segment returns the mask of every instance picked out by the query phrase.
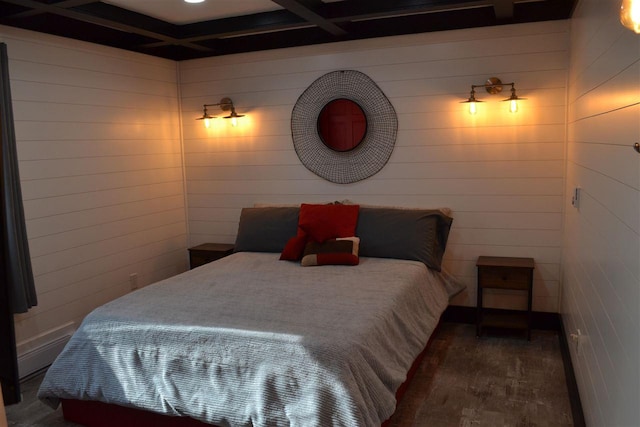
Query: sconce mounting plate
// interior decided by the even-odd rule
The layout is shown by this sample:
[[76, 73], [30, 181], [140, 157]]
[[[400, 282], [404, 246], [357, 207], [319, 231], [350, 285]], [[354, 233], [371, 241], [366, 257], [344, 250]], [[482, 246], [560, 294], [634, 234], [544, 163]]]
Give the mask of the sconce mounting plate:
[[496, 94], [501, 92], [503, 88], [501, 79], [494, 77], [492, 77], [486, 80], [485, 87], [486, 91], [490, 94]]
[[222, 111], [229, 111], [232, 109], [233, 105], [232, 101], [229, 97], [225, 97], [221, 99], [219, 104]]

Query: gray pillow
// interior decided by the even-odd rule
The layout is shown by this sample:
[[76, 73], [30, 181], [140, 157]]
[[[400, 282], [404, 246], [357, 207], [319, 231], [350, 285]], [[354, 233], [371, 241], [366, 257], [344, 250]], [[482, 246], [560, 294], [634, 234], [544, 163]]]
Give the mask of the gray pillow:
[[249, 251], [254, 252], [269, 252], [280, 253], [284, 248], [288, 240], [297, 234], [299, 207], [264, 207], [260, 208], [243, 208], [241, 212], [238, 232], [235, 244], [235, 252]]
[[360, 207], [356, 234], [360, 239], [360, 257], [394, 258], [421, 261], [428, 267], [437, 271], [441, 271], [441, 264], [453, 219], [438, 210], [424, 210], [385, 208], [372, 208]]

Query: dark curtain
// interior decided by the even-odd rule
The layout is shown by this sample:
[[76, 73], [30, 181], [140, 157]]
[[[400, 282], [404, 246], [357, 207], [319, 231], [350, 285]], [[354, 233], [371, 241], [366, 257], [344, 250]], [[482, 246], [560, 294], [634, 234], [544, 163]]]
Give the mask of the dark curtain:
[[0, 127], [1, 147], [0, 151], [2, 170], [0, 187], [1, 197], [1, 207], [0, 212], [3, 243], [0, 254], [0, 281], [2, 302], [0, 302], [0, 331], [2, 335], [0, 347], [0, 376], [4, 398], [6, 404], [14, 403], [20, 400], [19, 384], [13, 313], [25, 313], [29, 308], [37, 304], [34, 281], [29, 253], [19, 175], [9, 76], [7, 48], [6, 44], [0, 42]]

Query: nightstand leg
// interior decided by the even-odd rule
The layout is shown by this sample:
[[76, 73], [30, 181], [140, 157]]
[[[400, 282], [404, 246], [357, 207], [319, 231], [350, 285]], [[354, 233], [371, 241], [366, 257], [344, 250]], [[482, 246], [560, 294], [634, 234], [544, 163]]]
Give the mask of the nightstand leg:
[[528, 296], [528, 308], [527, 317], [528, 315], [527, 322], [528, 320], [527, 329], [527, 337], [528, 341], [531, 341], [531, 336], [532, 314], [532, 302], [533, 274], [533, 270], [531, 270], [530, 273], [529, 283]]
[[482, 331], [481, 332], [482, 315], [482, 288], [481, 286], [477, 286], [477, 301], [476, 324], [476, 336], [480, 338]]

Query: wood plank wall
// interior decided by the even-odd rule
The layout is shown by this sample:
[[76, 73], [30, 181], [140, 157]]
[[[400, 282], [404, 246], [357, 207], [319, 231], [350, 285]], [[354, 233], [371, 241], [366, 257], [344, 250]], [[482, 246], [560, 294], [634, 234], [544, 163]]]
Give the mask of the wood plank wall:
[[130, 291], [130, 274], [137, 273], [140, 287], [187, 269], [185, 214], [176, 62], [6, 27], [0, 27], [0, 41], [7, 43], [22, 188], [28, 233], [39, 304], [26, 314], [15, 316], [19, 355], [35, 350], [69, 332], [92, 309]]
[[633, 143], [640, 141], [640, 37], [620, 25], [618, 13], [620, 2], [616, 0], [581, 0], [572, 20], [568, 130], [567, 192], [581, 186], [580, 206], [575, 210], [566, 199], [564, 251], [562, 314], [568, 334], [580, 332], [584, 335], [579, 344], [570, 346], [573, 364], [579, 388], [587, 424], [594, 426], [638, 426], [640, 415], [638, 404], [640, 389], [640, 336], [638, 330], [640, 318], [640, 155], [632, 149]]
[[[554, 312], [558, 311], [562, 216], [564, 183], [568, 22], [558, 21], [542, 23], [444, 32], [278, 50], [181, 62], [180, 67], [190, 237], [193, 244], [208, 242], [234, 242], [240, 210], [257, 202], [278, 203], [321, 202], [348, 199], [358, 203], [415, 207], [451, 207], [455, 219], [444, 266], [468, 285], [468, 291], [455, 300], [454, 304], [475, 306], [475, 261], [479, 255], [534, 257], [538, 266], [535, 271], [534, 310]], [[297, 98], [319, 76], [338, 69], [358, 69], [372, 78], [388, 97], [398, 113], [399, 129], [395, 150], [384, 170], [364, 181], [347, 185], [332, 184], [314, 175], [301, 164], [294, 151], [290, 131], [290, 115]], [[517, 115], [509, 113], [503, 100], [509, 93], [493, 96], [479, 91], [478, 98], [485, 100], [476, 116], [470, 116], [460, 102], [469, 96], [470, 84], [480, 84], [493, 75], [507, 82], [515, 81], [519, 95], [527, 98]], [[208, 131], [196, 117], [202, 114], [202, 104], [218, 102], [224, 95], [232, 98], [239, 112], [248, 114], [235, 129], [226, 120], [217, 119]], [[487, 302], [495, 307], [524, 308], [522, 296], [504, 292], [488, 296]]]

